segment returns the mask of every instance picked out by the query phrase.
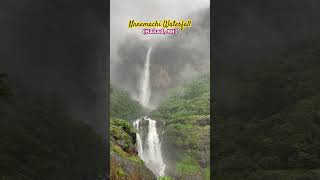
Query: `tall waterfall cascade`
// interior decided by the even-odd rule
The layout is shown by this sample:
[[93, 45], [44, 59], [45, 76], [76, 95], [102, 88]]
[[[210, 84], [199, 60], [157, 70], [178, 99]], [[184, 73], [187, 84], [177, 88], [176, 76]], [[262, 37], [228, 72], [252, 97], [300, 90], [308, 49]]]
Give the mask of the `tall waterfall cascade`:
[[151, 47], [149, 47], [146, 57], [144, 68], [141, 79], [140, 84], [140, 88], [139, 101], [142, 106], [147, 107], [148, 107], [151, 93], [150, 86], [150, 57], [152, 49], [152, 45]]
[[[138, 153], [139, 157], [143, 160], [145, 164], [157, 177], [165, 175], [165, 170], [166, 166], [163, 160], [161, 149], [161, 144], [157, 128], [157, 121], [152, 119], [146, 116], [138, 119], [132, 123], [137, 130], [136, 137]], [[150, 57], [152, 50], [152, 46], [148, 49], [147, 53], [143, 72], [142, 73], [140, 83], [139, 101], [142, 106], [148, 108], [149, 106], [149, 102], [151, 94], [150, 83]]]
[[[142, 117], [144, 118], [138, 119], [133, 123], [135, 128], [137, 129], [137, 133], [136, 134], [138, 154], [140, 158], [144, 161], [146, 165], [157, 177], [166, 175], [164, 174], [166, 166], [163, 160], [161, 149], [161, 144], [159, 136], [157, 130], [156, 121], [152, 119], [147, 117]], [[143, 123], [148, 125], [148, 131], [146, 132], [142, 132], [142, 122], [144, 121], [148, 121], [147, 123]], [[147, 133], [143, 139], [142, 137], [142, 133]]]

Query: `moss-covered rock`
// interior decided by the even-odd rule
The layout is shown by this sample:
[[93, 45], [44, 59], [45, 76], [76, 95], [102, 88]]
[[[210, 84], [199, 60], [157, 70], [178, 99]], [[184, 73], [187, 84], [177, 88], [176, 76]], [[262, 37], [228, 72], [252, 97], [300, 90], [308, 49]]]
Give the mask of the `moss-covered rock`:
[[111, 174], [110, 176], [111, 180], [155, 180], [156, 178], [152, 172], [145, 166], [144, 165], [137, 156], [123, 157], [115, 153], [111, 153]]
[[111, 122], [110, 134], [111, 144], [110, 148], [111, 154], [111, 177], [110, 175], [111, 180], [151, 180], [156, 179], [152, 172], [145, 166], [143, 162], [139, 157], [136, 150], [135, 145], [135, 139], [136, 137], [135, 130], [132, 125], [128, 122], [124, 120], [118, 119], [113, 119], [112, 117]]

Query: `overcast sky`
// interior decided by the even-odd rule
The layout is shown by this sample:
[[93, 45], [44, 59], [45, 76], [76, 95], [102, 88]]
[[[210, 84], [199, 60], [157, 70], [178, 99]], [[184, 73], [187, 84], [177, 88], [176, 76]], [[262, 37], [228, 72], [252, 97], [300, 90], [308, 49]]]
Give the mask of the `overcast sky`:
[[166, 19], [179, 19], [184, 17], [192, 12], [202, 8], [209, 7], [210, 0], [111, 0], [110, 17], [111, 17], [110, 32], [110, 40], [111, 56], [111, 60], [115, 60], [116, 56], [116, 51], [118, 44], [124, 36], [128, 33], [137, 33], [142, 34], [141, 30], [135, 29], [137, 30], [129, 29], [128, 26], [128, 20], [145, 21], [152, 21]]

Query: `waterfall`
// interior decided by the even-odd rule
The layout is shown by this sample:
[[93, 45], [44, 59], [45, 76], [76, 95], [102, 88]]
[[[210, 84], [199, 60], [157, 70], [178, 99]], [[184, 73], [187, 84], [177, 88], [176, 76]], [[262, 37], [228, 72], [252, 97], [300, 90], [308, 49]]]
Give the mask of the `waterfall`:
[[[147, 117], [143, 117], [142, 119], [138, 119], [133, 123], [134, 125], [137, 130], [137, 144], [138, 154], [140, 158], [144, 161], [146, 166], [158, 177], [160, 176], [164, 176], [164, 173], [166, 166], [163, 161], [163, 159], [161, 151], [161, 144], [157, 130], [156, 121]], [[141, 122], [143, 122], [144, 121], [148, 121], [148, 129], [147, 134], [145, 138], [143, 138], [140, 136], [142, 133]]]
[[145, 107], [148, 107], [151, 93], [150, 90], [149, 80], [150, 76], [150, 55], [152, 50], [152, 46], [150, 47], [149, 48], [146, 57], [144, 68], [144, 69], [141, 80], [140, 85], [140, 89], [139, 100], [141, 105]]
[[[139, 132], [137, 133], [136, 134], [136, 138], [138, 150], [138, 154], [139, 156], [143, 161], [143, 158], [144, 160], [143, 155], [142, 140]], [[133, 124], [135, 128], [139, 131], [139, 127], [140, 119], [139, 119], [137, 120], [133, 123]]]
[[[137, 131], [136, 136], [138, 153], [139, 157], [143, 160], [145, 164], [157, 177], [164, 176], [164, 173], [166, 166], [163, 161], [161, 150], [161, 144], [157, 130], [156, 121], [147, 117], [145, 117], [136, 120], [133, 124]], [[152, 45], [148, 50], [145, 61], [144, 70], [142, 74], [140, 84], [140, 88], [139, 101], [141, 105], [145, 107], [149, 107], [149, 102], [151, 93], [149, 80], [150, 76], [150, 56], [152, 49]], [[143, 126], [148, 124], [147, 132]]]

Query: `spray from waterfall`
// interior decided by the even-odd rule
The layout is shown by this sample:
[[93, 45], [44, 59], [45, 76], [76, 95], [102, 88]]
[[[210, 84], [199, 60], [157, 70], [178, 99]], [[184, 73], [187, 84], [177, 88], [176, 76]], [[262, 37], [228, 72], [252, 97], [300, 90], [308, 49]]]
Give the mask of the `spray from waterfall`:
[[[147, 167], [157, 176], [163, 176], [166, 166], [163, 161], [161, 149], [161, 144], [157, 130], [156, 121], [147, 117], [143, 117], [143, 118], [136, 120], [133, 124], [137, 131], [136, 135], [137, 143], [138, 154], [140, 158], [144, 161]], [[148, 50], [146, 57], [143, 74], [142, 74], [140, 83], [140, 93], [139, 100], [142, 106], [149, 108], [149, 102], [151, 93], [150, 86], [150, 56], [152, 49], [152, 45]], [[148, 125], [147, 129], [141, 127]]]
[[[143, 160], [144, 160], [143, 156], [144, 152], [143, 154], [143, 149], [142, 140], [139, 132], [137, 132], [136, 135], [137, 144], [138, 152], [139, 157]], [[139, 131], [139, 127], [140, 123], [141, 120], [139, 119], [137, 120], [136, 120], [133, 124], [135, 128]]]
[[140, 89], [139, 100], [141, 105], [145, 107], [148, 107], [151, 93], [149, 80], [150, 78], [150, 55], [152, 50], [152, 46], [150, 47], [149, 48], [146, 57], [145, 66], [144, 64], [144, 69], [141, 80], [142, 80], [140, 85]]
[[[138, 119], [133, 123], [135, 127], [137, 130], [137, 144], [138, 154], [140, 158], [144, 161], [146, 165], [157, 177], [166, 175], [165, 174], [165, 170], [166, 166], [163, 160], [161, 149], [161, 144], [156, 125], [157, 121], [147, 117], [143, 117], [142, 119]], [[145, 125], [147, 124], [148, 126], [148, 130], [146, 136], [142, 137], [141, 134], [147, 132], [142, 132], [142, 129], [144, 129], [140, 127]], [[141, 123], [145, 121], [147, 121], [147, 123]]]

